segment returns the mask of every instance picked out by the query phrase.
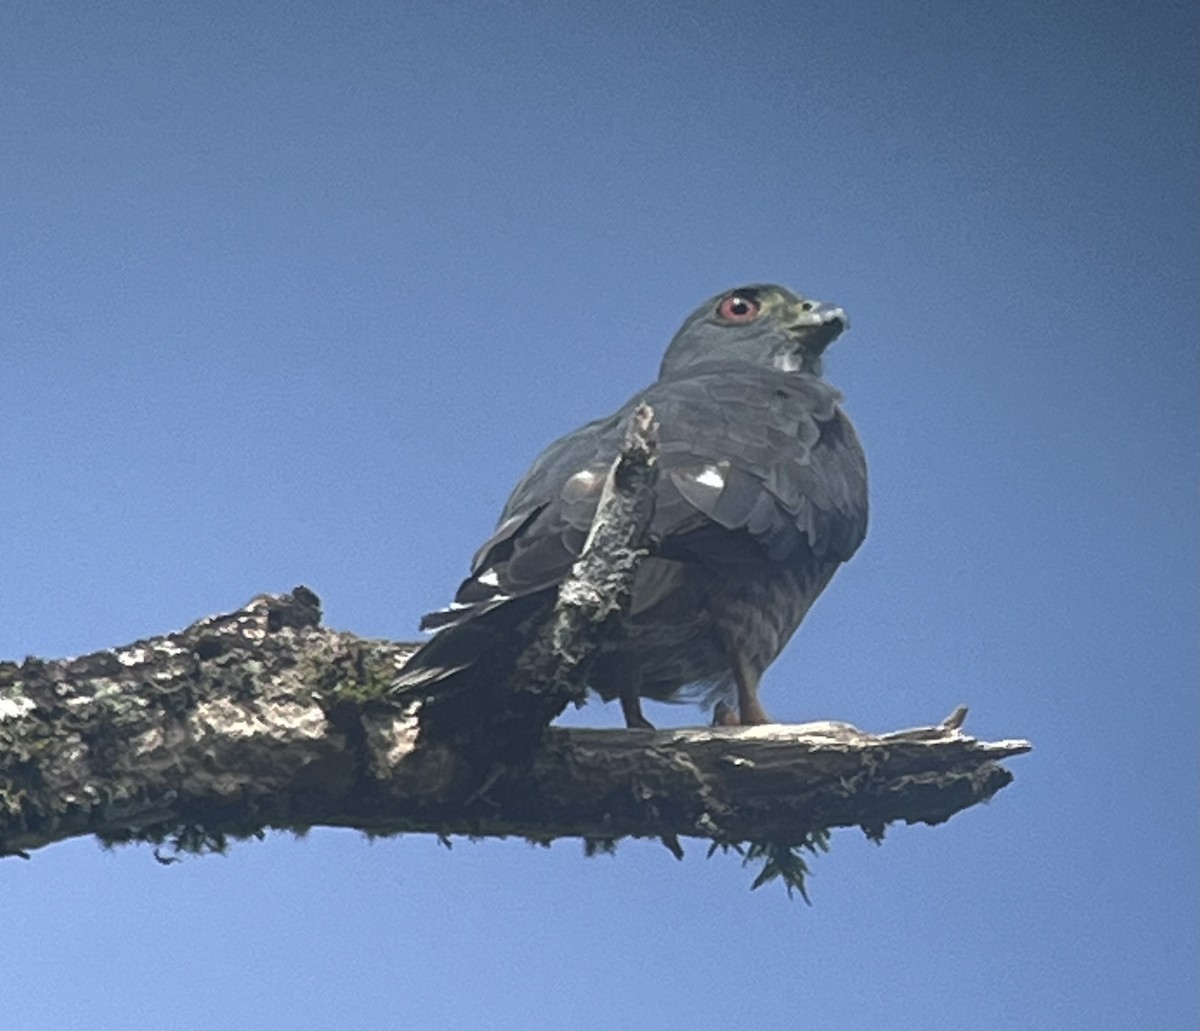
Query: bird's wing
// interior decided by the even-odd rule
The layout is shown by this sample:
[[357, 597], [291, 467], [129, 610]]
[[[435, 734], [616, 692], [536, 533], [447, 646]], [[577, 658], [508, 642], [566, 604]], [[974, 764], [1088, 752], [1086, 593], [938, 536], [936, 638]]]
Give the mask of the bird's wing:
[[[711, 371], [664, 385], [662, 471], [658, 513], [653, 530], [660, 535], [664, 552], [717, 562], [736, 560], [738, 543], [754, 542], [741, 552], [752, 560], [801, 561], [806, 555], [822, 561], [844, 561], [852, 555], [865, 537], [867, 514], [866, 463], [854, 429], [838, 405], [839, 394], [817, 377], [762, 369], [714, 367]], [[697, 512], [707, 518], [696, 526]]]
[[557, 441], [541, 455], [514, 490], [493, 536], [481, 547], [451, 609], [428, 615], [422, 625], [428, 629], [456, 624], [508, 600], [547, 590], [563, 580], [583, 548], [608, 467], [616, 456], [628, 414], [643, 400], [651, 405], [659, 422], [660, 468], [651, 534], [663, 556], [702, 563], [798, 559], [803, 553], [837, 562], [849, 558], [864, 537], [866, 524], [866, 465], [852, 426], [837, 406], [838, 394], [817, 377], [738, 366], [712, 366], [700, 374], [654, 384], [610, 418], [594, 422]]

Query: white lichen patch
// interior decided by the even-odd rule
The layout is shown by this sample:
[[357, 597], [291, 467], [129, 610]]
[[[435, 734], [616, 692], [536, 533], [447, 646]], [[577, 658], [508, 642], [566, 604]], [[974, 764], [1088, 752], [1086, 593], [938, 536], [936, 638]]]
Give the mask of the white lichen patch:
[[36, 704], [29, 699], [21, 696], [13, 697], [0, 697], [0, 722], [11, 719], [20, 719], [36, 709]]
[[367, 742], [372, 761], [372, 772], [376, 777], [385, 778], [415, 750], [420, 725], [413, 710], [383, 719], [372, 719], [364, 720]]
[[138, 644], [111, 651], [121, 665], [130, 668], [145, 665], [158, 665], [171, 658], [182, 656], [192, 656], [190, 650], [179, 646], [166, 639], [159, 639], [150, 644]]
[[188, 719], [189, 731], [198, 739], [211, 735], [229, 740], [243, 740], [263, 735], [281, 740], [318, 740], [324, 737], [327, 731], [325, 715], [318, 706], [286, 701], [262, 703], [237, 704], [227, 699], [217, 698], [200, 704]]
[[148, 648], [135, 646], [113, 653], [123, 666], [132, 667], [149, 662], [153, 657], [153, 651]]

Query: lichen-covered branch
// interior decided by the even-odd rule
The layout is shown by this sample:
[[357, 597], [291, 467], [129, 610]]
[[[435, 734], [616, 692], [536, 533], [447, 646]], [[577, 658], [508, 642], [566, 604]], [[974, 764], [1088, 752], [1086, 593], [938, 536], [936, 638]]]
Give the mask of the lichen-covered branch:
[[516, 667], [516, 688], [552, 695], [551, 710], [556, 716], [568, 700], [582, 703], [586, 695], [583, 675], [589, 660], [598, 651], [606, 635], [618, 631], [620, 620], [628, 611], [639, 566], [647, 553], [646, 536], [653, 515], [654, 486], [657, 479], [657, 426], [652, 408], [644, 403], [635, 410], [628, 423], [623, 447], [607, 476], [582, 554], [561, 589], [554, 611], [540, 639], [521, 658]]
[[860, 826], [877, 835], [890, 821], [937, 823], [993, 794], [1012, 779], [997, 761], [1029, 750], [1025, 741], [979, 742], [963, 734], [955, 722], [889, 735], [871, 736], [841, 724], [660, 731], [551, 729], [527, 762], [481, 772], [470, 756], [419, 736], [420, 702], [391, 699], [389, 683], [415, 645], [370, 640], [320, 627], [319, 600], [301, 587], [287, 596], [261, 596], [236, 612], [203, 619], [184, 631], [73, 659], [0, 664], [0, 854], [20, 854], [75, 836], [219, 846], [227, 836], [256, 834], [266, 828], [353, 827], [379, 834], [399, 832], [615, 839], [626, 835], [793, 844], [829, 827]]

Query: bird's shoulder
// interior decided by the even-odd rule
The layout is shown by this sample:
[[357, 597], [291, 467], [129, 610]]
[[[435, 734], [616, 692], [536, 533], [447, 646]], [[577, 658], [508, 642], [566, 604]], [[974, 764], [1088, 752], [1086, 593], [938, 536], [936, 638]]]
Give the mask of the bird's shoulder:
[[476, 553], [463, 601], [480, 588], [519, 591], [543, 586], [565, 574], [583, 546], [608, 468], [618, 453], [627, 417], [639, 403], [652, 406], [659, 424], [660, 469], [651, 534], [664, 543], [687, 536], [686, 546], [704, 549], [708, 530], [745, 531], [772, 557], [784, 557], [802, 546], [841, 558], [850, 556], [866, 530], [866, 467], [852, 427], [839, 408], [840, 393], [818, 377], [731, 363], [715, 363], [690, 370], [688, 375], [658, 381], [638, 393], [612, 415], [588, 423], [545, 448], [513, 490], [494, 533]]
[[716, 362], [687, 370], [687, 374], [658, 380], [637, 393], [612, 415], [588, 423], [554, 441], [535, 460], [513, 490], [503, 510], [500, 524], [549, 500], [563, 487], [578, 486], [570, 482], [584, 469], [601, 469], [616, 459], [628, 417], [642, 403], [652, 406], [659, 427], [660, 461], [665, 469], [695, 458], [722, 459], [733, 444], [745, 458], [765, 467], [774, 458], [785, 458], [797, 449], [811, 448], [819, 439], [822, 426], [840, 420], [849, 425], [839, 407], [841, 393], [817, 376], [801, 373], [785, 373], [744, 363]]
[[771, 559], [783, 559], [802, 552], [842, 560], [850, 557], [865, 536], [867, 511], [866, 462], [856, 434], [841, 406], [840, 392], [816, 375], [714, 363], [681, 380], [664, 382], [662, 412], [662, 470], [656, 524], [669, 535], [675, 528], [693, 532], [684, 545], [712, 539], [703, 526], [693, 530], [697, 512], [713, 527], [728, 531], [745, 531]]

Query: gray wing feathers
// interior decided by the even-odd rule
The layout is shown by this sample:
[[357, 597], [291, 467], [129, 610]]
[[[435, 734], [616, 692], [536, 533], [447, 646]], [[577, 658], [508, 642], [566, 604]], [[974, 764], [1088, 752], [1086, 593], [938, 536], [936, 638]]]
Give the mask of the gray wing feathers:
[[455, 624], [494, 605], [497, 600], [523, 596], [553, 588], [568, 572], [583, 546], [608, 465], [616, 455], [627, 414], [643, 399], [653, 407], [660, 424], [660, 474], [651, 532], [666, 554], [716, 563], [737, 560], [739, 549], [723, 531], [744, 530], [758, 551], [775, 560], [846, 560], [859, 545], [866, 529], [866, 475], [864, 458], [851, 426], [837, 406], [838, 394], [817, 377], [739, 366], [656, 383], [613, 416], [587, 425], [548, 447], [513, 491], [495, 534], [477, 553], [471, 575], [460, 588], [454, 609], [434, 622]]

